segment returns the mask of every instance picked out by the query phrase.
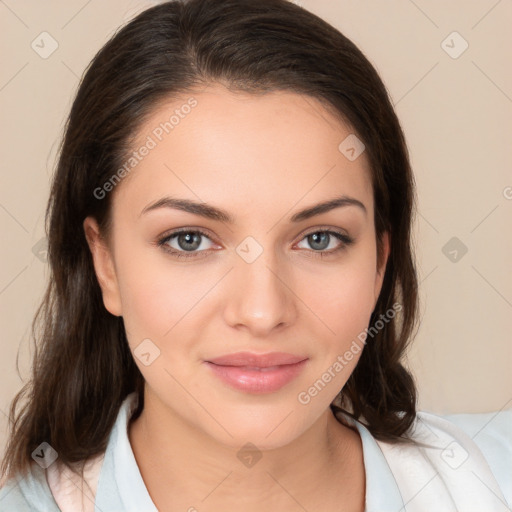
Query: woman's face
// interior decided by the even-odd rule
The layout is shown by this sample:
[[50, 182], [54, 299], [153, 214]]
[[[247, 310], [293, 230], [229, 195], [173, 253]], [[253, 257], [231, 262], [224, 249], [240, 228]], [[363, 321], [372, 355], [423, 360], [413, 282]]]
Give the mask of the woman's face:
[[[367, 327], [381, 288], [384, 267], [378, 268], [371, 182], [367, 157], [350, 137], [352, 131], [332, 117], [316, 100], [289, 92], [275, 92], [260, 96], [231, 92], [219, 85], [214, 85], [158, 107], [143, 125], [133, 146], [134, 160], [127, 160], [123, 180], [102, 188], [113, 194], [113, 224], [108, 250], [93, 242], [97, 226], [91, 217], [84, 222], [107, 309], [124, 320], [130, 347], [145, 379], [148, 395], [169, 416], [229, 445], [240, 446], [249, 440], [261, 449], [285, 445], [312, 426], [326, 411], [349, 377], [361, 354], [360, 334]], [[241, 352], [258, 355], [286, 352], [302, 362], [286, 366], [287, 360], [254, 360], [239, 358], [216, 365], [211, 360]], [[317, 205], [341, 198], [348, 200], [333, 208], [311, 210]], [[197, 204], [193, 212], [174, 207], [171, 200]], [[224, 211], [226, 218], [200, 212]]]

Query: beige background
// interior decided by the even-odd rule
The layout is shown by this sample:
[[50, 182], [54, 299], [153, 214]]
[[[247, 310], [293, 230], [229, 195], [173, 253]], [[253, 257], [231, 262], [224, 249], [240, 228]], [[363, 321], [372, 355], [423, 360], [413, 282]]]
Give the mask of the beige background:
[[[509, 332], [512, 309], [512, 282], [510, 268], [512, 257], [511, 219], [512, 211], [512, 129], [511, 2], [490, 0], [425, 1], [302, 0], [295, 2], [329, 21], [357, 44], [377, 68], [390, 91], [408, 140], [418, 188], [419, 210], [414, 228], [421, 285], [422, 323], [409, 357], [419, 387], [421, 408], [437, 412], [485, 412], [512, 407], [512, 346]], [[0, 447], [5, 445], [6, 415], [11, 400], [29, 374], [32, 348], [29, 338], [31, 319], [42, 296], [47, 270], [37, 245], [44, 235], [43, 221], [50, 180], [63, 123], [80, 76], [89, 61], [116, 28], [141, 9], [158, 2], [78, 0], [68, 1], [0, 0], [0, 43], [3, 57], [0, 72], [0, 88], [2, 159], [0, 199], [0, 227], [2, 235], [0, 278], [1, 329], [0, 388]], [[39, 41], [44, 30], [59, 43], [57, 50], [44, 60], [30, 45]], [[442, 249], [453, 236], [459, 245]], [[466, 44], [470, 46], [454, 59], [444, 49], [456, 56]], [[460, 244], [466, 245], [468, 252], [461, 257]], [[450, 261], [455, 255], [457, 249], [458, 261]]]

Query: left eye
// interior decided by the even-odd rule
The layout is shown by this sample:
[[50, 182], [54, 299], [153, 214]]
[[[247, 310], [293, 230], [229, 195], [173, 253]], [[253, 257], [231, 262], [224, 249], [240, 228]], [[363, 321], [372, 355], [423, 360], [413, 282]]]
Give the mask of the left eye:
[[[334, 252], [353, 242], [352, 239], [346, 235], [333, 231], [326, 230], [324, 231], [317, 231], [306, 235], [303, 239], [307, 241], [312, 248], [317, 252], [321, 251]], [[339, 242], [332, 247], [331, 242]]]

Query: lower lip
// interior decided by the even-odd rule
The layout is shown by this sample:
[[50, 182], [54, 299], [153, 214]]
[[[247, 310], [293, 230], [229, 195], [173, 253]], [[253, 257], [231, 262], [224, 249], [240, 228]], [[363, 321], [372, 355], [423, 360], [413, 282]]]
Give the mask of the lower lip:
[[229, 385], [234, 388], [241, 391], [253, 393], [267, 393], [276, 392], [297, 377], [305, 366], [307, 359], [297, 363], [272, 367], [268, 369], [256, 370], [238, 366], [227, 366], [217, 365], [209, 362], [205, 362], [212, 370], [216, 376]]

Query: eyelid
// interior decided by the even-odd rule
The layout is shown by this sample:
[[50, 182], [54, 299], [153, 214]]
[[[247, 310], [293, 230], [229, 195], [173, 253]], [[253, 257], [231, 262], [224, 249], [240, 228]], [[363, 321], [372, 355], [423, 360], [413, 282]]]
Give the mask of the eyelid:
[[308, 228], [301, 233], [298, 237], [298, 241], [301, 241], [305, 237], [314, 233], [321, 232], [332, 232], [337, 233], [344, 236], [348, 238], [352, 238], [347, 231], [342, 229], [326, 225], [319, 225], [321, 226], [316, 226], [312, 228]]
[[188, 227], [177, 228], [171, 229], [158, 236], [158, 239], [167, 238], [174, 236], [181, 233], [199, 233], [213, 240], [215, 237], [211, 234], [209, 230], [205, 228], [193, 226], [186, 226]]

